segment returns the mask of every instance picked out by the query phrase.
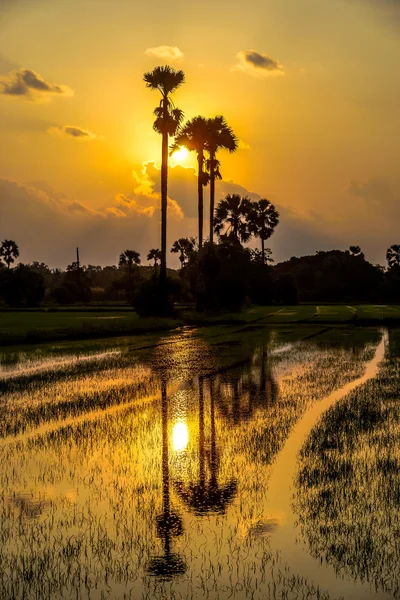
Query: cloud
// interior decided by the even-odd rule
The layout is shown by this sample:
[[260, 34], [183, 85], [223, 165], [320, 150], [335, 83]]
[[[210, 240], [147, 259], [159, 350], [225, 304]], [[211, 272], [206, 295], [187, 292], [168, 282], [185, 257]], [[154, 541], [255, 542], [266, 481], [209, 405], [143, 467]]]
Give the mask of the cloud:
[[[34, 260], [45, 261], [53, 267], [64, 267], [73, 260], [74, 247], [82, 248], [83, 262], [95, 264], [116, 264], [119, 253], [126, 247], [130, 247], [145, 255], [151, 247], [160, 247], [160, 170], [152, 161], [134, 168], [130, 185], [125, 185], [126, 189], [115, 189], [109, 202], [103, 208], [94, 208], [93, 199], [69, 198], [61, 192], [54, 190], [46, 181], [33, 181], [22, 184], [0, 179], [0, 220], [4, 236], [17, 241], [21, 250], [21, 260], [26, 262]], [[280, 204], [279, 199], [264, 190], [262, 194], [248, 189], [236, 182], [224, 180], [216, 182], [216, 203], [229, 193], [236, 193], [258, 201], [262, 195], [274, 203], [280, 214], [280, 224], [268, 243], [276, 263], [295, 255], [314, 254], [317, 250], [346, 249], [352, 244], [360, 245], [369, 260], [384, 264], [386, 248], [398, 241], [398, 224], [400, 217], [400, 181], [390, 181], [384, 178], [371, 178], [365, 181], [353, 181], [330, 201], [321, 198], [321, 214]], [[168, 207], [168, 248], [178, 237], [197, 236], [197, 177], [195, 169], [178, 166], [169, 168]], [[204, 192], [204, 234], [208, 233], [209, 187]], [[176, 255], [167, 255], [170, 266], [179, 266]], [[259, 247], [259, 240], [252, 240], [251, 247]], [[98, 190], [93, 187], [93, 198]]]
[[251, 149], [251, 145], [247, 143], [241, 139], [239, 139], [238, 144], [238, 149], [241, 150], [249, 150]]
[[184, 55], [180, 49], [176, 46], [161, 45], [156, 47], [145, 49], [145, 55], [160, 58], [168, 60], [177, 60], [182, 59]]
[[233, 68], [233, 70], [242, 71], [250, 75], [257, 77], [261, 77], [271, 75], [284, 75], [284, 68], [280, 63], [269, 56], [250, 49], [252, 50], [242, 50], [236, 55], [238, 60], [237, 64]]
[[92, 140], [97, 139], [98, 136], [88, 130], [86, 130], [76, 126], [62, 126], [64, 127], [53, 126], [47, 130], [50, 135], [66, 138], [72, 139], [83, 140]]
[[73, 95], [73, 91], [68, 87], [64, 85], [48, 82], [41, 76], [32, 70], [23, 68], [11, 71], [6, 75], [0, 77], [0, 93], [4, 95], [19, 97], [32, 101], [45, 101], [54, 96], [69, 96]]

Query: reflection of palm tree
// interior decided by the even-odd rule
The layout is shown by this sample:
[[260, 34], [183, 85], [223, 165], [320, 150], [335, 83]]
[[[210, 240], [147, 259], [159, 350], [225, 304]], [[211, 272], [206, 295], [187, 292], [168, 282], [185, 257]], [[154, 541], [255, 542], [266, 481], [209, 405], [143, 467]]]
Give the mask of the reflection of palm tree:
[[[278, 391], [278, 386], [271, 371], [271, 366], [268, 360], [266, 360], [266, 349], [264, 345], [261, 350], [261, 358], [259, 368], [259, 378], [257, 382], [253, 381], [251, 376], [252, 364], [250, 359], [245, 367], [241, 367], [239, 371], [226, 370], [227, 377], [221, 376], [218, 379], [218, 389], [216, 395], [216, 400], [220, 411], [226, 420], [237, 426], [241, 421], [250, 419], [258, 408], [264, 410], [276, 402]], [[224, 385], [226, 382], [233, 391], [233, 398], [229, 393], [228, 398], [224, 397]], [[247, 400], [247, 404], [242, 403], [244, 398]]]
[[178, 493], [184, 502], [195, 514], [200, 516], [212, 512], [220, 514], [224, 514], [228, 505], [231, 503], [237, 492], [237, 482], [233, 479], [222, 487], [218, 483], [218, 462], [216, 442], [215, 415], [214, 390], [213, 380], [210, 380], [211, 414], [211, 443], [210, 466], [210, 477], [207, 481], [206, 472], [206, 464], [204, 410], [204, 380], [200, 377], [199, 384], [199, 479], [197, 483], [192, 483], [185, 485], [182, 481], [178, 481], [175, 485]]
[[182, 575], [186, 572], [186, 562], [176, 553], [172, 552], [171, 545], [171, 538], [180, 536], [183, 532], [182, 520], [179, 515], [171, 510], [170, 501], [169, 478], [168, 428], [168, 403], [166, 382], [163, 377], [161, 386], [162, 392], [162, 465], [163, 509], [161, 514], [157, 516], [157, 537], [162, 538], [163, 542], [163, 555], [153, 556], [148, 565], [146, 570], [148, 574], [167, 580], [171, 579], [175, 576]]

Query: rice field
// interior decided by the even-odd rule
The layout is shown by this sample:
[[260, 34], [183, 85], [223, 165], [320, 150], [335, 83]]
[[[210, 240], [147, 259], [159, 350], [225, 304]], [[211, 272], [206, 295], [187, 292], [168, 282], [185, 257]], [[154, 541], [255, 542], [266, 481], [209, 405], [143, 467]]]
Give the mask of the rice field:
[[399, 598], [398, 448], [400, 331], [330, 326], [314, 323], [266, 327], [260, 322], [180, 329], [171, 333], [4, 349], [0, 354], [0, 599], [199, 599], [280, 599]]

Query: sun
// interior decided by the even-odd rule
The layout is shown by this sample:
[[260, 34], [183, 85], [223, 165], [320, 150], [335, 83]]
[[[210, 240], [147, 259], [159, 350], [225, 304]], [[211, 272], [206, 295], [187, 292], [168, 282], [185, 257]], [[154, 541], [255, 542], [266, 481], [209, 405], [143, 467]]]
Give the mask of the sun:
[[189, 152], [184, 146], [180, 146], [178, 150], [173, 153], [171, 157], [176, 164], [181, 164], [187, 160], [189, 156]]

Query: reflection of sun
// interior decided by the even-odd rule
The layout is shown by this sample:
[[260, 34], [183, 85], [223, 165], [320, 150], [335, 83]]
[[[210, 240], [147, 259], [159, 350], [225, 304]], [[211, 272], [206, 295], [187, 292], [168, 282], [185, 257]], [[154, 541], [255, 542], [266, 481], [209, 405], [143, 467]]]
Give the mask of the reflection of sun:
[[171, 158], [173, 159], [175, 163], [180, 164], [186, 161], [189, 156], [189, 152], [184, 146], [180, 146], [178, 150], [173, 153]]
[[188, 428], [185, 422], [178, 422], [174, 425], [172, 434], [174, 450], [177, 452], [185, 450], [187, 446], [188, 442]]

